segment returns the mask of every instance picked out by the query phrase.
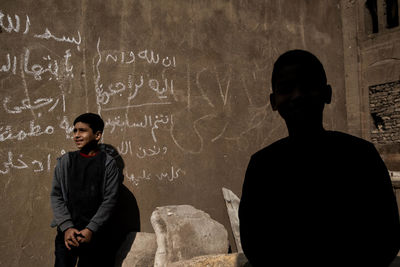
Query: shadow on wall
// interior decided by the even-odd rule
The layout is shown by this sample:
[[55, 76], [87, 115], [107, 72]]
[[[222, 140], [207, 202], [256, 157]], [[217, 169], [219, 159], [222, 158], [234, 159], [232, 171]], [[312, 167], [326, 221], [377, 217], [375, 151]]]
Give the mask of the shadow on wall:
[[[135, 232], [140, 232], [140, 214], [136, 199], [132, 192], [123, 184], [124, 179], [123, 170], [125, 166], [124, 162], [121, 156], [118, 152], [116, 148], [111, 145], [107, 144], [101, 144], [101, 149], [113, 157], [116, 161], [119, 171], [119, 176], [121, 185], [120, 192], [116, 208], [110, 220], [110, 223], [112, 231], [112, 240], [110, 244], [115, 244], [114, 250], [118, 250], [121, 246], [121, 245], [129, 239], [129, 241], [127, 245], [131, 246], [135, 238], [135, 235], [127, 239], [128, 233]], [[124, 251], [122, 248], [122, 252], [126, 254], [123, 257], [124, 259], [129, 251]]]

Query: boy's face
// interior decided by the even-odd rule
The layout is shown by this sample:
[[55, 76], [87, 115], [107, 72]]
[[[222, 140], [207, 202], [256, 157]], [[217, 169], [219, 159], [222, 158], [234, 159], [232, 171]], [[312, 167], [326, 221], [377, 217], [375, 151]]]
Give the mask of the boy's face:
[[78, 149], [82, 150], [84, 148], [90, 147], [97, 144], [99, 140], [100, 140], [102, 135], [100, 131], [96, 132], [98, 133], [93, 133], [92, 127], [91, 129], [88, 123], [78, 122], [74, 125], [73, 136], [73, 138]]
[[274, 87], [274, 91], [270, 97], [271, 103], [273, 110], [277, 110], [282, 117], [288, 122], [305, 123], [312, 120], [321, 118], [325, 103], [330, 103], [331, 95], [331, 89], [329, 85], [322, 85], [316, 81], [312, 74], [305, 72], [300, 65], [289, 65], [282, 68], [278, 73]]

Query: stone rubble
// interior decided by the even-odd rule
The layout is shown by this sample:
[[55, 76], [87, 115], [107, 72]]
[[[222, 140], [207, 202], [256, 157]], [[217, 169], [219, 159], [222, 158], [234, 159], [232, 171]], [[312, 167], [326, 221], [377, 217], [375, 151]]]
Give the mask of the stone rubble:
[[181, 261], [173, 263], [167, 265], [167, 267], [224, 267], [251, 267], [248, 262], [244, 254], [242, 253], [235, 253], [231, 254], [209, 255], [196, 257], [192, 259], [188, 260]]
[[121, 247], [117, 255], [116, 260], [116, 267], [148, 267], [154, 265], [154, 259], [157, 248], [156, 235], [153, 233], [149, 233], [139, 232], [135, 233], [131, 232], [127, 237], [125, 241]]
[[238, 215], [240, 200], [241, 199], [237, 196], [230, 190], [226, 188], [222, 188], [223, 195], [226, 203], [228, 214], [230, 220], [232, 231], [235, 241], [236, 247], [238, 252], [243, 252], [243, 250], [241, 244], [240, 236], [239, 219]]
[[117, 256], [116, 267], [187, 267], [199, 267], [203, 266], [216, 267], [249, 267], [248, 261], [242, 252], [236, 253], [228, 254], [229, 244], [227, 231], [224, 226], [211, 218], [208, 214], [189, 205], [178, 205], [176, 206], [169, 206], [159, 207], [154, 210], [151, 217], [151, 223], [154, 229], [155, 233], [130, 233], [126, 239]]
[[194, 257], [203, 255], [227, 253], [229, 248], [228, 233], [223, 225], [210, 218], [208, 214], [189, 205], [182, 205], [178, 206], [168, 206], [156, 208], [151, 217], [151, 222], [157, 237], [157, 249], [154, 267], [163, 267], [170, 263], [190, 259]]

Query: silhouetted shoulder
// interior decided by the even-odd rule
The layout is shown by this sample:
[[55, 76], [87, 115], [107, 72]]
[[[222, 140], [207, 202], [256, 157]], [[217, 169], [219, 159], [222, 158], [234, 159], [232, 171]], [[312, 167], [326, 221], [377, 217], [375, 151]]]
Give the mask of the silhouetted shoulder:
[[349, 150], [351, 148], [357, 148], [359, 149], [364, 147], [365, 148], [372, 148], [375, 146], [370, 142], [368, 141], [363, 139], [346, 133], [335, 131], [328, 131], [326, 132], [327, 140], [328, 141], [335, 145], [344, 146], [348, 146]]
[[358, 137], [345, 133], [337, 131], [326, 131], [326, 133], [329, 137], [334, 138], [342, 139], [344, 141], [357, 142], [366, 143], [370, 143], [370, 142]]
[[279, 153], [287, 148], [289, 144], [289, 138], [287, 137], [276, 141], [253, 154], [252, 157], [253, 159], [260, 158], [264, 158], [269, 156], [273, 156]]

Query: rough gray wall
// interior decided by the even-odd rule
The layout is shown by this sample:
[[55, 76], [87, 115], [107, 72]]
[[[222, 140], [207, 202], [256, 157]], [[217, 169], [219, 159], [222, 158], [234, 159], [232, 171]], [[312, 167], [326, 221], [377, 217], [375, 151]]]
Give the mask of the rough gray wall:
[[0, 233], [0, 266], [51, 266], [53, 261], [53, 241], [56, 230], [48, 228], [52, 217], [49, 202], [52, 174], [57, 158], [64, 151], [74, 150], [71, 138], [71, 123], [78, 114], [89, 111], [101, 113], [106, 123], [103, 142], [118, 148], [124, 162], [125, 186], [135, 195], [140, 212], [142, 231], [151, 232], [150, 215], [156, 206], [189, 204], [210, 214], [212, 218], [230, 228], [221, 188], [227, 187], [240, 196], [244, 174], [251, 154], [286, 134], [285, 125], [271, 109], [268, 99], [272, 63], [284, 51], [295, 48], [305, 48], [316, 54], [326, 67], [328, 78], [334, 90], [334, 102], [327, 107], [325, 123], [328, 129], [346, 130], [346, 119], [340, 6], [334, 1], [227, 1], [223, 0], [213, 1], [93, 1], [29, 1], [2, 1], [0, 8], [0, 110]]
[[400, 143], [400, 81], [393, 82], [369, 87], [369, 97], [370, 111], [373, 122], [371, 129], [371, 141], [377, 144], [388, 145]]

